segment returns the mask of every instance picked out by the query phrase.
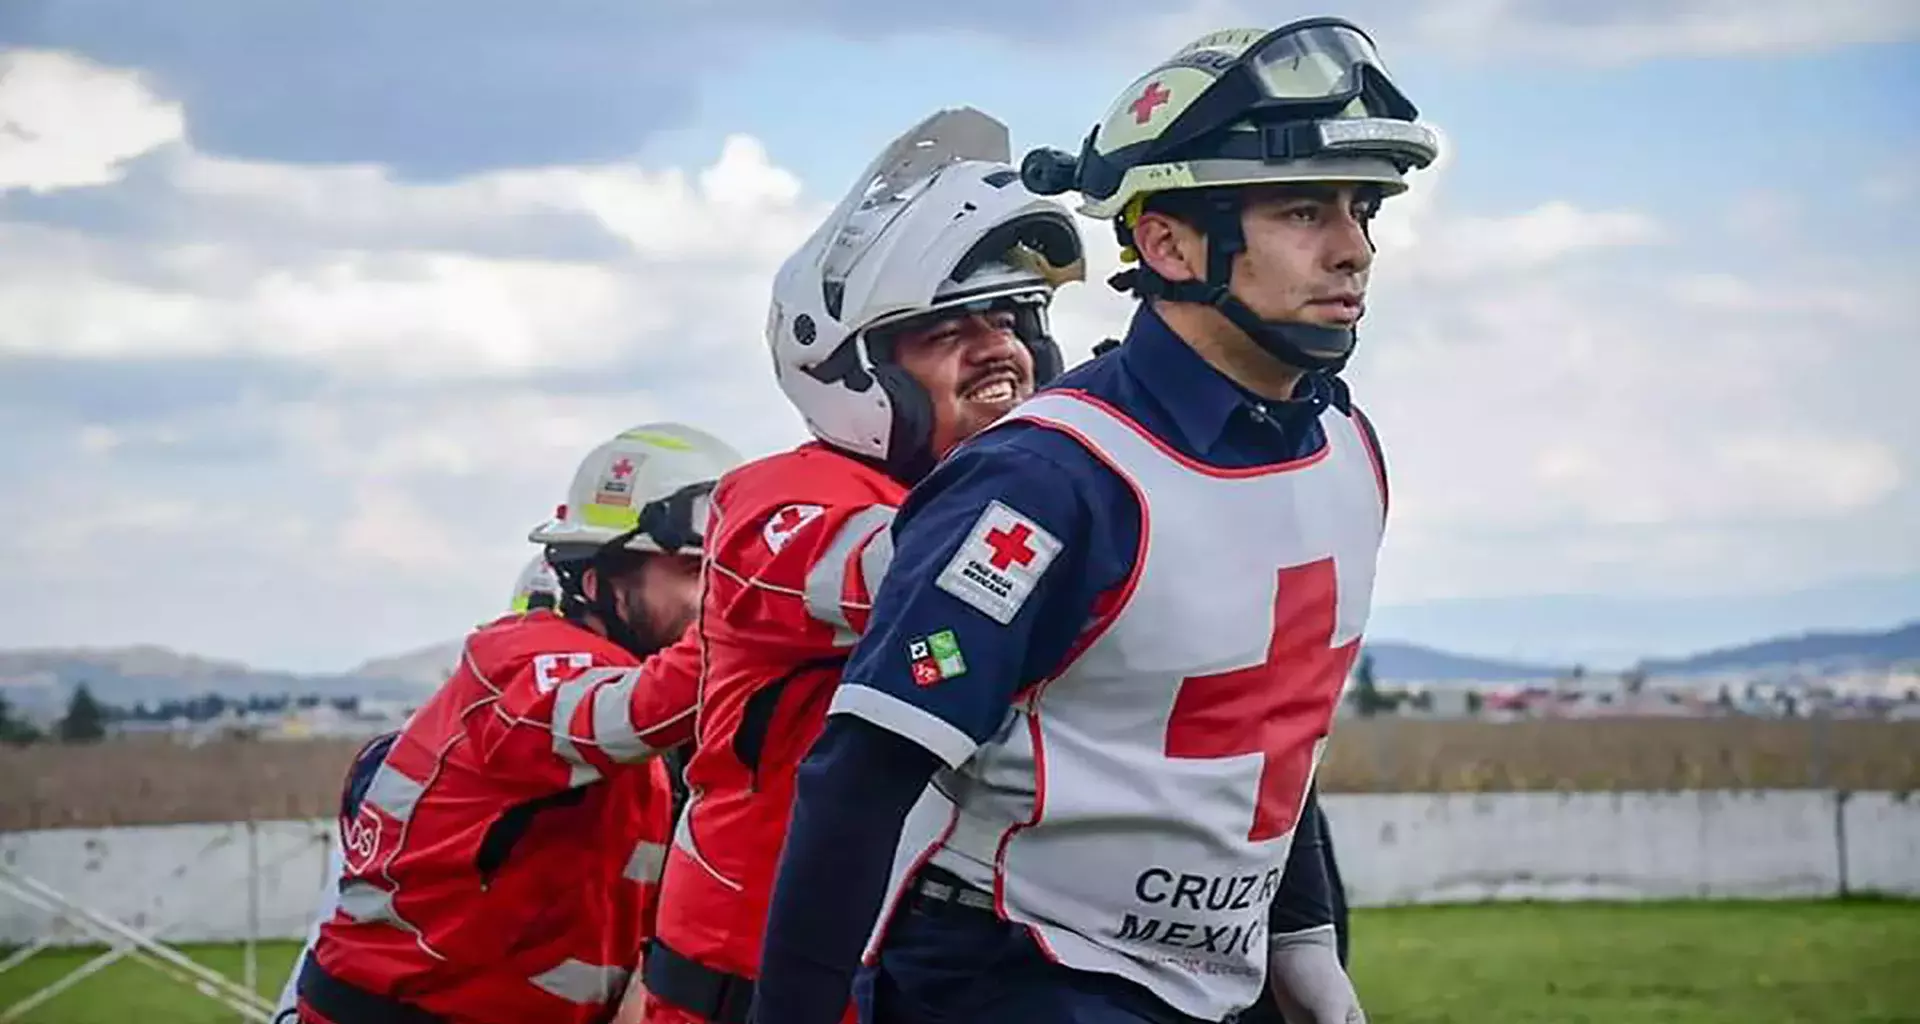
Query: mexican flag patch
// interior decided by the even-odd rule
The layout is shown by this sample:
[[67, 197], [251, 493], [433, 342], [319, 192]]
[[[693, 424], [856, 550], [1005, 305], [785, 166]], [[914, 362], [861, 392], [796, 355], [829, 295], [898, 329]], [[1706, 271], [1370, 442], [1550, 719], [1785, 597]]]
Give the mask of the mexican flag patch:
[[960, 675], [966, 671], [966, 665], [955, 634], [950, 629], [941, 631], [910, 641], [908, 648], [912, 678], [919, 686], [929, 686]]

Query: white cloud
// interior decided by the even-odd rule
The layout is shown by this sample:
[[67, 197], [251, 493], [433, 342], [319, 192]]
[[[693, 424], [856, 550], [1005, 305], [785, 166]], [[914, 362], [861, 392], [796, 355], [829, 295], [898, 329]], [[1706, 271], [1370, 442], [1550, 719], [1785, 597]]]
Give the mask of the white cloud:
[[1888, 168], [1870, 176], [1861, 185], [1861, 193], [1872, 202], [1889, 207], [1904, 207], [1911, 210], [1916, 197], [1920, 197], [1920, 172], [1915, 172], [1911, 162], [1898, 167]]
[[1829, 0], [1818, 4], [1795, 0], [1668, 0], [1658, 3], [1573, 5], [1553, 0], [1450, 0], [1421, 6], [1413, 24], [1417, 37], [1427, 44], [1489, 60], [1516, 53], [1584, 64], [1615, 64], [1662, 57], [1776, 54], [1813, 51], [1859, 43], [1911, 39], [1920, 29], [1920, 7], [1902, 0]]
[[[1795, 588], [1844, 576], [1920, 568], [1920, 540], [1908, 526], [1920, 512], [1920, 415], [1897, 382], [1920, 377], [1920, 352], [1910, 344], [1920, 302], [1902, 282], [1912, 268], [1911, 252], [1846, 256], [1788, 241], [1757, 270], [1737, 273], [1683, 252], [1675, 238], [1631, 210], [1602, 215], [1559, 202], [1494, 218], [1458, 217], [1419, 195], [1439, 183], [1426, 180], [1405, 207], [1386, 207], [1373, 306], [1351, 377], [1385, 438], [1398, 498], [1381, 592], [1390, 601], [1553, 592], [1676, 593]], [[1596, 259], [1610, 242], [1632, 258]]]
[[126, 161], [184, 137], [184, 123], [181, 105], [157, 99], [135, 73], [102, 67], [67, 53], [29, 50], [0, 50], [0, 195], [13, 188], [35, 193], [108, 184], [121, 178]]
[[1470, 276], [1543, 268], [1588, 251], [1649, 245], [1665, 237], [1660, 225], [1648, 215], [1633, 210], [1591, 211], [1566, 201], [1552, 201], [1521, 212], [1496, 216], [1443, 215], [1439, 203], [1443, 185], [1457, 153], [1442, 133], [1441, 157], [1431, 167], [1411, 174], [1409, 191], [1385, 203], [1372, 235], [1382, 254], [1378, 272], [1390, 280], [1448, 281]]
[[[0, 220], [0, 364], [71, 366], [137, 387], [79, 383], [63, 422], [34, 417], [0, 456], [21, 463], [0, 492], [0, 566], [37, 600], [0, 630], [0, 644], [150, 640], [268, 662], [336, 665], [439, 638], [494, 612], [526, 555], [525, 532], [560, 500], [579, 456], [615, 431], [646, 420], [678, 419], [710, 427], [752, 456], [794, 444], [804, 433], [772, 381], [760, 337], [771, 272], [836, 197], [810, 194], [750, 137], [733, 136], [708, 168], [524, 167], [430, 184], [401, 180], [379, 166], [299, 166], [220, 159], [175, 141], [111, 189], [144, 216], [134, 232]], [[1382, 214], [1373, 304], [1351, 379], [1386, 439], [1396, 498], [1381, 601], [1559, 591], [1629, 592], [1802, 585], [1849, 572], [1920, 567], [1919, 409], [1905, 393], [1920, 373], [1910, 256], [1795, 248], [1792, 216], [1770, 226], [1778, 253], [1732, 266], [1682, 244], [1689, 226], [1563, 200], [1467, 217], [1447, 206], [1445, 161]], [[1104, 283], [1119, 266], [1107, 226], [1084, 220], [1090, 277], [1057, 300], [1053, 322], [1071, 361], [1123, 328], [1132, 304]], [[101, 91], [101, 110], [175, 110], [148, 93]], [[162, 400], [182, 365], [207, 375], [197, 399]], [[103, 593], [138, 612], [107, 636], [95, 611]]]
[[[198, 228], [184, 240], [156, 251], [116, 252], [125, 265], [113, 268], [90, 240], [37, 227], [0, 225], [0, 352], [105, 358], [255, 354], [368, 373], [429, 377], [511, 376], [542, 368], [587, 370], [612, 364], [651, 339], [732, 346], [726, 327], [758, 329], [760, 315], [735, 316], [763, 276], [804, 235], [818, 209], [801, 201], [796, 178], [771, 164], [757, 141], [734, 136], [713, 165], [691, 180], [680, 170], [558, 168], [493, 173], [438, 186], [397, 183], [378, 168], [309, 168], [226, 161], [186, 151], [162, 168], [157, 203], [185, 204]], [[515, 222], [534, 232], [537, 213], [572, 217], [622, 244], [614, 256], [597, 260], [488, 256], [458, 250], [456, 239], [428, 249], [411, 240], [490, 222]], [[299, 237], [338, 238], [336, 244], [299, 247]]]
[[[1397, 54], [1433, 53], [1482, 62], [1548, 62], [1578, 66], [1608, 66], [1669, 57], [1752, 56], [1819, 51], [1859, 43], [1908, 41], [1920, 36], [1920, 5], [1903, 0], [1829, 0], [1820, 4], [1796, 0], [1627, 0], [1605, 4], [1553, 0], [1353, 0], [1337, 12], [1368, 29], [1379, 40], [1390, 64]], [[1281, 25], [1271, 6], [1240, 0], [1193, 0], [1179, 5], [1157, 4], [1133, 17], [1115, 19], [1109, 46], [1131, 61], [1153, 61], [1199, 35], [1228, 25]]]

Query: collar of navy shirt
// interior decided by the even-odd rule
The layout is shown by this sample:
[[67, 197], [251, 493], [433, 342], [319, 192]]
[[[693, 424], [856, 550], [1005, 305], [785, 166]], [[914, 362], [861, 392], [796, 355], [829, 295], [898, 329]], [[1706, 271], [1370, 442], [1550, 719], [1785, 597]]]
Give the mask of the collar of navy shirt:
[[1330, 404], [1344, 413], [1350, 410], [1347, 386], [1336, 376], [1323, 372], [1303, 373], [1292, 398], [1281, 402], [1264, 399], [1241, 387], [1207, 362], [1144, 301], [1136, 309], [1124, 341], [1114, 354], [1133, 383], [1160, 405], [1192, 451], [1202, 455], [1212, 452], [1236, 417], [1272, 425], [1290, 459], [1308, 435], [1317, 435], [1318, 417]]

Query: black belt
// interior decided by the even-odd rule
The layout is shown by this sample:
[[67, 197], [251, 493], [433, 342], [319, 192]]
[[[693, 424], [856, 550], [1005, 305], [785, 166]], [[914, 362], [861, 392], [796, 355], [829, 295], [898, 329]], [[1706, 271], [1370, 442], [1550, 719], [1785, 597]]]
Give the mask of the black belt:
[[644, 984], [649, 994], [715, 1024], [748, 1024], [755, 984], [751, 979], [712, 968], [680, 954], [656, 937], [649, 944], [644, 963]]
[[[922, 910], [937, 914], [959, 911], [986, 915], [997, 921], [1001, 921], [994, 895], [967, 882], [948, 870], [929, 865], [921, 870], [908, 888], [908, 895]], [[1083, 984], [1111, 988], [1125, 1000], [1124, 1005], [1156, 1024], [1236, 1024], [1240, 1015], [1233, 1013], [1220, 1022], [1209, 1022], [1183, 1013], [1168, 1005], [1143, 986], [1115, 975], [1083, 975]]]
[[298, 992], [302, 1001], [327, 1018], [340, 1024], [450, 1024], [446, 1018], [397, 999], [370, 991], [337, 978], [321, 968], [315, 957], [310, 954], [303, 961], [298, 982]]
[[924, 907], [938, 911], [955, 908], [984, 912], [998, 917], [995, 900], [992, 894], [973, 886], [947, 870], [929, 865], [921, 870], [909, 887], [908, 892], [914, 902]]

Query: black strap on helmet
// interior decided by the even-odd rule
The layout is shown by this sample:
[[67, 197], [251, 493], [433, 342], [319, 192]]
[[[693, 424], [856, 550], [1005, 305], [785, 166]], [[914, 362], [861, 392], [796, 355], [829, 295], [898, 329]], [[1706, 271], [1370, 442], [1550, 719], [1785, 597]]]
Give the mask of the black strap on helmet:
[[[1142, 299], [1154, 298], [1211, 306], [1274, 358], [1304, 371], [1340, 372], [1349, 361], [1358, 337], [1352, 326], [1336, 327], [1289, 321], [1267, 321], [1229, 291], [1234, 258], [1247, 247], [1242, 225], [1243, 192], [1228, 186], [1196, 192], [1200, 205], [1192, 215], [1206, 242], [1207, 264], [1204, 280], [1169, 281], [1143, 262], [1108, 279], [1111, 286], [1123, 292], [1130, 291]], [[1116, 220], [1115, 227], [1123, 246], [1133, 246], [1131, 232]]]
[[650, 630], [636, 629], [620, 614], [610, 586], [601, 585], [591, 597], [586, 593], [585, 574], [591, 568], [604, 580], [609, 574], [630, 569], [633, 557], [650, 557], [655, 553], [634, 551], [626, 545], [638, 536], [648, 536], [664, 553], [673, 554], [703, 545], [705, 524], [694, 521], [698, 506], [715, 488], [717, 481], [707, 480], [685, 485], [669, 495], [643, 504], [635, 526], [603, 543], [583, 551], [580, 546], [548, 546], [548, 560], [561, 586], [556, 609], [571, 621], [582, 622], [588, 614], [598, 619], [609, 640], [639, 657], [645, 658], [665, 647], [672, 639], [652, 635]]

